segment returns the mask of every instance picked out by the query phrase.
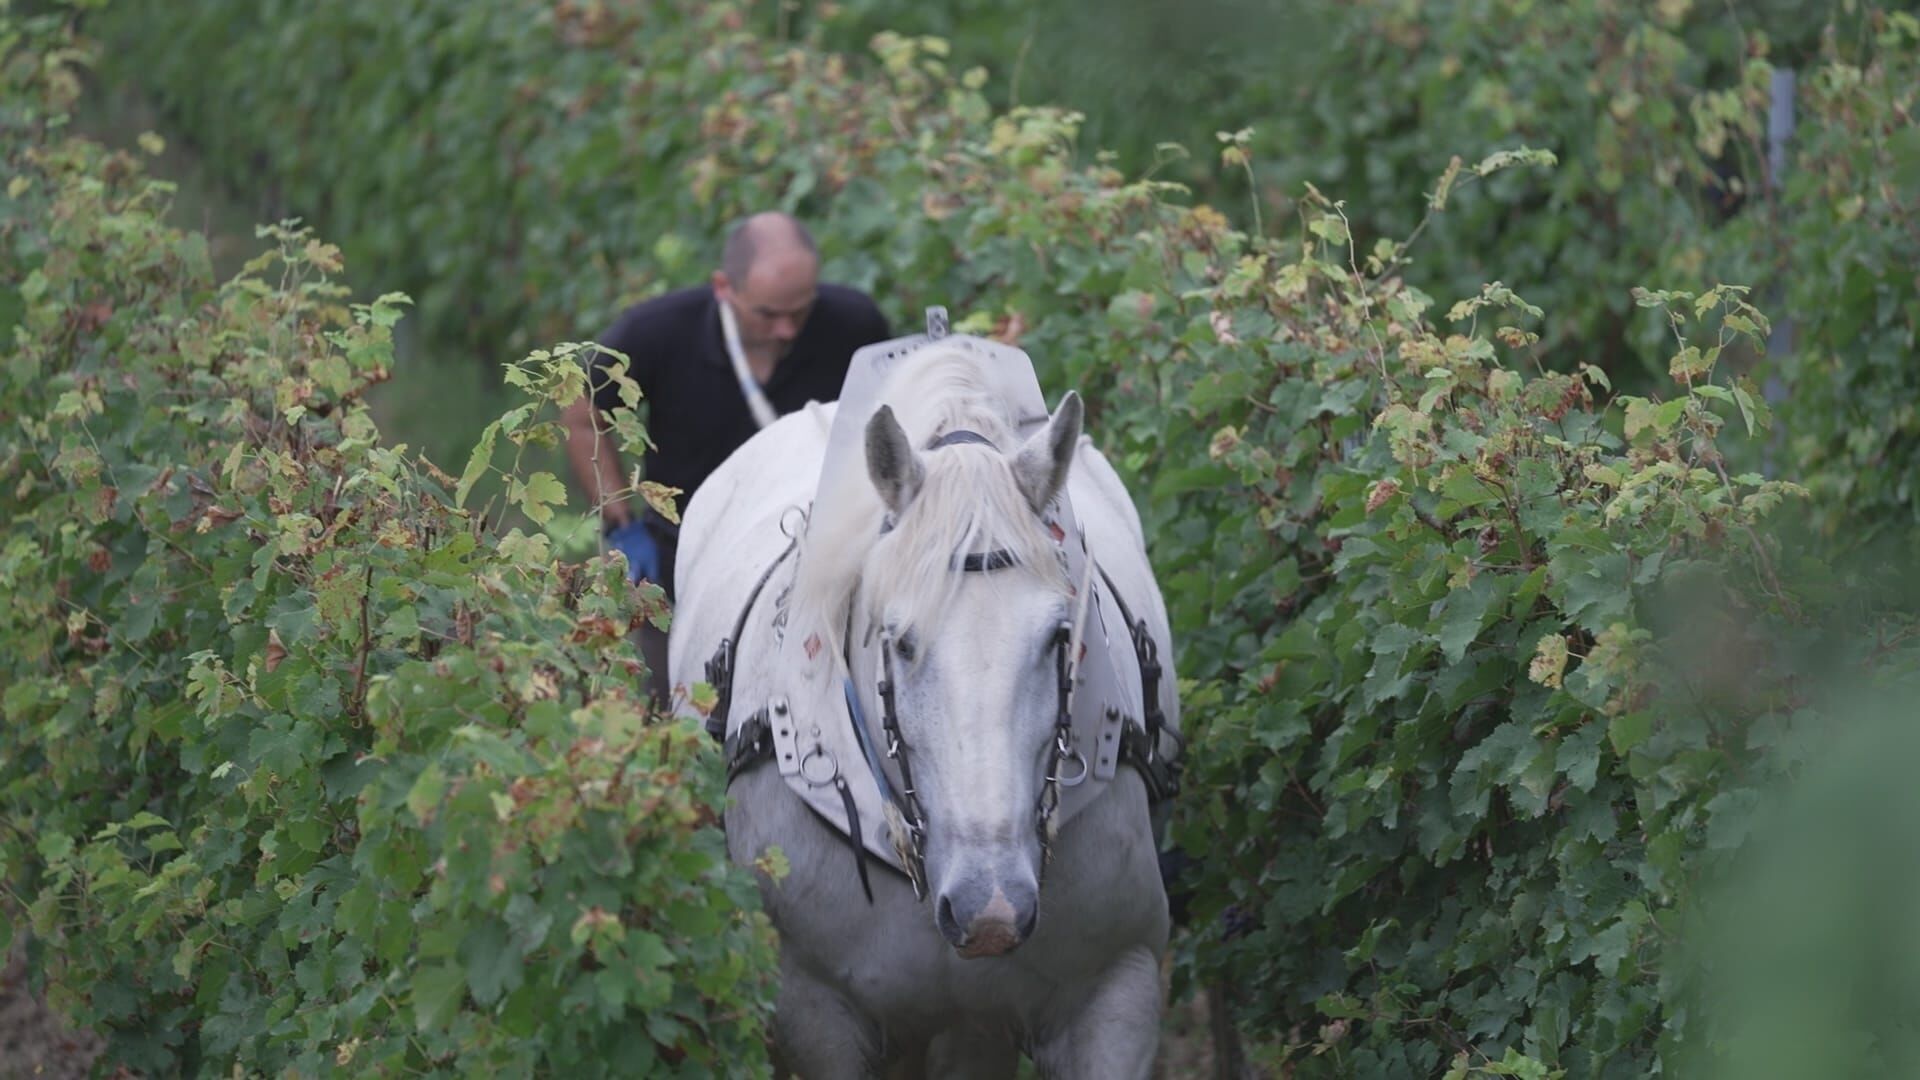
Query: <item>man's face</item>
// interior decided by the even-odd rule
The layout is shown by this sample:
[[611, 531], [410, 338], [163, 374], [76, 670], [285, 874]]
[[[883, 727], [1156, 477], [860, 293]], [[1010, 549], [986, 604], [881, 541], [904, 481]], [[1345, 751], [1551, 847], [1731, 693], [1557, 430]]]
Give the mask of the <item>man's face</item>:
[[753, 264], [744, 283], [731, 281], [723, 274], [715, 275], [715, 293], [733, 308], [744, 349], [755, 352], [771, 352], [776, 360], [785, 357], [803, 328], [817, 296], [817, 259], [802, 249], [782, 249], [763, 253]]

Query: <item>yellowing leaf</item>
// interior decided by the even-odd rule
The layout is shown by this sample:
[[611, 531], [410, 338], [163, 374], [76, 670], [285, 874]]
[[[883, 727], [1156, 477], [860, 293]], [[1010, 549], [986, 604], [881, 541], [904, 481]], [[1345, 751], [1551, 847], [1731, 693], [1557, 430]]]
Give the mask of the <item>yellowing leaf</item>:
[[1310, 283], [1310, 270], [1301, 263], [1290, 263], [1281, 267], [1276, 274], [1271, 287], [1276, 296], [1284, 300], [1296, 299], [1305, 295]]
[[671, 523], [679, 524], [678, 512], [674, 501], [676, 496], [682, 493], [681, 489], [664, 485], [651, 481], [642, 481], [638, 486], [639, 492], [650, 507]]
[[1400, 492], [1400, 485], [1396, 480], [1389, 478], [1378, 481], [1371, 487], [1365, 505], [1366, 513], [1370, 515]]
[[1495, 401], [1505, 401], [1517, 394], [1522, 385], [1522, 378], [1518, 373], [1503, 369], [1489, 372], [1488, 381], [1488, 395]]
[[1637, 437], [1639, 433], [1651, 425], [1653, 406], [1647, 399], [1635, 397], [1623, 398], [1625, 411], [1623, 431], [1627, 439], [1631, 441]]
[[343, 268], [343, 263], [340, 250], [337, 246], [317, 240], [309, 240], [304, 251], [305, 256], [316, 268], [329, 273], [337, 272]]
[[1621, 486], [1623, 479], [1619, 471], [1611, 467], [1595, 463], [1585, 466], [1584, 475], [1589, 479], [1607, 486], [1617, 488]]
[[178, 977], [183, 979], [190, 979], [198, 949], [196, 942], [190, 937], [182, 940], [175, 951], [172, 963], [172, 969]]
[[1429, 197], [1429, 207], [1437, 212], [1445, 208], [1450, 192], [1462, 170], [1463, 160], [1456, 154], [1450, 161], [1446, 169], [1438, 180], [1435, 190]]
[[498, 552], [502, 557], [525, 566], [539, 566], [549, 564], [552, 559], [552, 542], [546, 535], [537, 533], [529, 537], [516, 527], [498, 542]]
[[1625, 403], [1624, 433], [1630, 441], [1636, 439], [1642, 432], [1649, 431], [1656, 435], [1663, 435], [1671, 431], [1683, 416], [1688, 398], [1682, 397], [1666, 402], [1657, 404], [1644, 398], [1628, 397], [1621, 399]]
[[551, 472], [535, 472], [523, 483], [518, 482], [514, 485], [510, 497], [534, 523], [544, 525], [552, 518], [552, 506], [565, 504], [567, 496], [565, 487]]
[[1669, 374], [1677, 380], [1689, 383], [1709, 373], [1718, 357], [1719, 351], [1717, 347], [1704, 352], [1696, 346], [1688, 345], [1670, 359]]
[[1536, 683], [1553, 688], [1560, 688], [1568, 659], [1568, 650], [1565, 638], [1558, 634], [1551, 634], [1541, 638], [1529, 667], [1529, 678]]
[[702, 716], [708, 716], [718, 704], [718, 694], [714, 687], [704, 682], [694, 683], [688, 692], [689, 703]]
[[1518, 166], [1552, 167], [1558, 164], [1557, 156], [1550, 151], [1524, 147], [1498, 151], [1486, 157], [1474, 167], [1474, 173], [1483, 177], [1507, 168]]
[[784, 879], [790, 872], [790, 864], [782, 849], [777, 846], [768, 846], [763, 850], [762, 854], [755, 864], [755, 869], [772, 880], [777, 882]]
[[1345, 220], [1337, 215], [1325, 214], [1309, 224], [1310, 229], [1316, 235], [1333, 244], [1343, 246], [1349, 243], [1350, 237]]

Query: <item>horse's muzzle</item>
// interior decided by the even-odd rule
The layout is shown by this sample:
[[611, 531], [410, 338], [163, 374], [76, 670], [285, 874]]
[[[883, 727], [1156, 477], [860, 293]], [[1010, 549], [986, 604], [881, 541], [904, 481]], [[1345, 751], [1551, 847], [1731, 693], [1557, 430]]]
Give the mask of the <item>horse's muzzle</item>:
[[996, 882], [991, 887], [966, 882], [940, 894], [936, 906], [936, 922], [943, 935], [963, 958], [971, 959], [1004, 955], [1011, 952], [1030, 936], [1038, 919], [1037, 890], [1019, 885], [1008, 887]]

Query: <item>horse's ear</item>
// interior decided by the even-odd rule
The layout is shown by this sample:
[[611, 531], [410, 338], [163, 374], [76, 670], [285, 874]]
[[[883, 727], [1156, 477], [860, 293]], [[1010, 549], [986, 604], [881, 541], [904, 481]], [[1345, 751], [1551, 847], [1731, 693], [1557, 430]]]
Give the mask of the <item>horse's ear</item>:
[[909, 504], [921, 488], [925, 475], [923, 465], [889, 405], [882, 405], [869, 420], [865, 434], [866, 457], [869, 474], [884, 503], [890, 511], [897, 515]]
[[1081, 431], [1083, 414], [1082, 401], [1076, 392], [1068, 391], [1044, 430], [1031, 437], [1014, 458], [1012, 468], [1018, 486], [1035, 512], [1040, 513], [1065, 484]]

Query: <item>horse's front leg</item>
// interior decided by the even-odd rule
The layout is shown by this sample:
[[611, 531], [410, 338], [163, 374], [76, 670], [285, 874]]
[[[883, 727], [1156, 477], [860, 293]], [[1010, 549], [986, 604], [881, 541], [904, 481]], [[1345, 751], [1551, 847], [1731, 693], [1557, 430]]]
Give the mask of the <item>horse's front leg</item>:
[[1009, 1033], [1001, 1028], [958, 1025], [943, 1032], [931, 1040], [926, 1055], [923, 1076], [930, 1080], [1010, 1080], [1018, 1074], [1019, 1050]]
[[834, 988], [783, 959], [774, 1023], [774, 1062], [777, 1076], [793, 1075], [808, 1080], [866, 1080], [881, 1075], [882, 1044], [878, 1028]]
[[1034, 1058], [1043, 1075], [1053, 1080], [1103, 1080], [1125, 1078], [1144, 1080], [1151, 1075], [1160, 1032], [1162, 985], [1155, 951], [1140, 945], [1122, 954], [1110, 965], [1073, 1012], [1050, 1024], [1034, 1045]]

